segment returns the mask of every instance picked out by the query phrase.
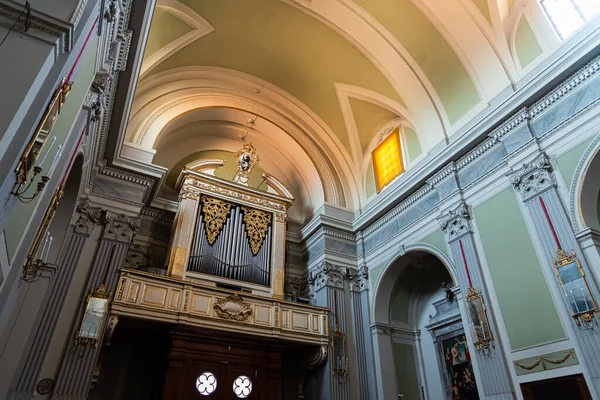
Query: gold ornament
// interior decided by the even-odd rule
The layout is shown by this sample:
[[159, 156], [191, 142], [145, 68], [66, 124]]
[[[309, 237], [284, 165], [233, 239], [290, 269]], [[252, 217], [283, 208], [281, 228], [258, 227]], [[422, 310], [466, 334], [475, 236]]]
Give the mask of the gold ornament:
[[253, 256], [256, 256], [260, 250], [271, 222], [272, 217], [271, 213], [248, 207], [242, 206], [243, 214], [243, 221], [245, 225]]
[[206, 196], [201, 196], [202, 207], [202, 211], [204, 215], [205, 233], [206, 231], [207, 240], [210, 245], [213, 245], [225, 224], [233, 204], [220, 199]]

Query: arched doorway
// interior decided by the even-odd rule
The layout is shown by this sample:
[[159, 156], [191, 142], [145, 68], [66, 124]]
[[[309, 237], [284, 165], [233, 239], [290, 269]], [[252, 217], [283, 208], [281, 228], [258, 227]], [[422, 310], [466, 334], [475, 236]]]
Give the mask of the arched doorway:
[[457, 299], [459, 289], [456, 285], [450, 261], [441, 253], [432, 250], [414, 249], [394, 259], [382, 274], [375, 293], [373, 315], [375, 323], [373, 331], [376, 363], [380, 379], [378, 383], [379, 397], [385, 399], [391, 398], [416, 399], [479, 399], [474, 370], [465, 333], [467, 327], [461, 314], [464, 310]]

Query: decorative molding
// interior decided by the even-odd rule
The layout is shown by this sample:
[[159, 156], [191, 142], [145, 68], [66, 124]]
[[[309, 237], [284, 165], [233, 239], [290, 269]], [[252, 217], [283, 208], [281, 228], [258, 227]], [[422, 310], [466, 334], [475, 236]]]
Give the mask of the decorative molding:
[[81, 235], [89, 236], [94, 228], [102, 219], [102, 210], [99, 208], [93, 208], [89, 206], [89, 199], [81, 199], [77, 207], [71, 223], [74, 227], [74, 232]]
[[214, 311], [222, 319], [234, 320], [240, 322], [247, 321], [253, 313], [253, 311], [250, 303], [244, 302], [242, 297], [236, 294], [234, 294], [225, 298], [219, 298], [215, 303], [213, 307]]
[[343, 288], [343, 283], [346, 271], [344, 267], [332, 264], [328, 262], [323, 262], [321, 265], [310, 272], [308, 278], [309, 290], [312, 297], [319, 290], [326, 286], [338, 288]]
[[129, 217], [125, 214], [117, 214], [110, 211], [104, 211], [104, 218], [105, 226], [102, 237], [103, 239], [112, 240], [124, 243], [130, 243], [132, 240], [135, 233], [138, 229], [140, 224], [140, 217]]
[[441, 228], [444, 231], [448, 244], [459, 238], [473, 231], [472, 228], [469, 211], [467, 206], [464, 202], [459, 207], [454, 210], [450, 210], [447, 214], [437, 219]]
[[517, 360], [513, 362], [517, 376], [539, 372], [556, 369], [568, 366], [577, 365], [580, 363], [579, 362], [574, 349], [571, 349], [559, 351], [534, 357]]
[[521, 168], [508, 174], [511, 182], [517, 191], [521, 194], [523, 201], [527, 201], [546, 190], [556, 186], [556, 179], [552, 171], [553, 170], [548, 157], [545, 153], [541, 153], [538, 157], [531, 162], [523, 164]]
[[348, 268], [347, 274], [350, 284], [350, 290], [356, 292], [361, 292], [368, 289], [369, 285], [369, 278], [368, 269], [366, 266], [362, 266], [357, 270], [353, 270]]
[[137, 269], [141, 266], [147, 265], [148, 259], [146, 252], [147, 249], [138, 244], [134, 244], [129, 247], [124, 261], [123, 268]]

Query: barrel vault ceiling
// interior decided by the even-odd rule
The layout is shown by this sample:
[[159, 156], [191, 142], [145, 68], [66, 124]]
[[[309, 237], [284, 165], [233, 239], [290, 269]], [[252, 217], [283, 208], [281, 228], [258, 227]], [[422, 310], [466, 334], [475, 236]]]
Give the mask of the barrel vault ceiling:
[[166, 168], [166, 186], [186, 161], [218, 151], [232, 153], [239, 145], [238, 135], [247, 133], [261, 154], [262, 168], [280, 178], [299, 198], [294, 217], [302, 222], [323, 204], [331, 204], [354, 211], [366, 205], [365, 174], [370, 173], [370, 153], [383, 134], [400, 125], [413, 133], [423, 156], [440, 143], [447, 143], [478, 114], [484, 113], [492, 99], [507, 90], [560, 44], [536, 0], [158, 0], [149, 33], [125, 142], [142, 160]]

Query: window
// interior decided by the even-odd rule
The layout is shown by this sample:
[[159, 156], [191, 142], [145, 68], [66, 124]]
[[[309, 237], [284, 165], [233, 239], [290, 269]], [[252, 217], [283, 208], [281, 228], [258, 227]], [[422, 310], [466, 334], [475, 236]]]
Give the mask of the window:
[[252, 382], [250, 378], [246, 376], [240, 376], [233, 382], [233, 390], [235, 395], [239, 398], [245, 398], [249, 396], [252, 391]]
[[377, 192], [379, 192], [404, 170], [401, 148], [399, 129], [397, 128], [386, 138], [378, 145], [372, 153], [373, 164], [377, 189]]
[[207, 396], [212, 394], [216, 390], [217, 384], [217, 380], [214, 374], [210, 372], [203, 372], [197, 379], [196, 383], [196, 387], [198, 391], [201, 395]]
[[578, 29], [590, 19], [596, 15], [600, 10], [600, 2], [597, 0], [540, 0], [541, 4], [549, 19], [556, 31], [562, 39], [566, 38]]

